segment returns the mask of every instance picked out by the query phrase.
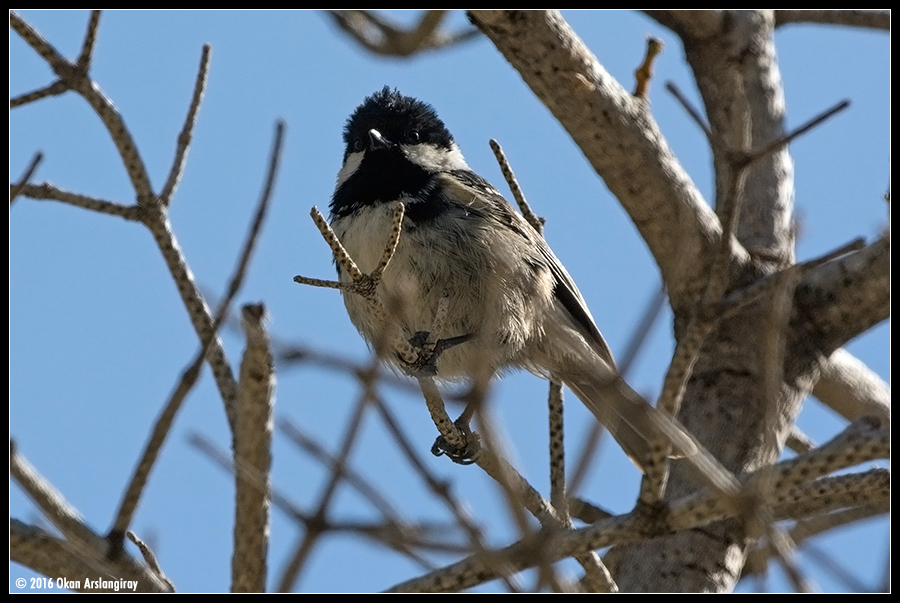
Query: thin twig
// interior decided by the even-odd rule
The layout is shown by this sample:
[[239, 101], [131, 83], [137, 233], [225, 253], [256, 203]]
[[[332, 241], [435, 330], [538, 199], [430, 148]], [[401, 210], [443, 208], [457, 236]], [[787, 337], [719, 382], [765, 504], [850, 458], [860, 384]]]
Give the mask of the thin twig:
[[[61, 80], [88, 102], [103, 122], [117, 149], [130, 178], [140, 204], [149, 203], [154, 197], [145, 165], [137, 149], [136, 145], [121, 116], [107, 96], [103, 93], [99, 86], [75, 65], [68, 62], [29, 24], [12, 11], [10, 17], [11, 26], [50, 66]], [[92, 41], [92, 35], [85, 42]]]
[[562, 384], [551, 378], [548, 397], [550, 469], [551, 502], [561, 517], [565, 520], [569, 519], [566, 482], [564, 440], [563, 409], [563, 395]]
[[67, 191], [48, 183], [41, 184], [25, 184], [21, 186], [20, 194], [33, 200], [50, 200], [57, 201], [92, 211], [120, 217], [130, 221], [142, 221], [142, 210], [138, 205], [128, 206]]
[[40, 152], [36, 152], [23, 174], [20, 178], [18, 182], [10, 187], [10, 206], [11, 206], [35, 172], [43, 158], [43, 154]]
[[[450, 554], [464, 554], [465, 550], [451, 542], [439, 540], [441, 536], [452, 534], [452, 529], [442, 524], [434, 525], [399, 523], [388, 521], [381, 523], [324, 520], [304, 511], [285, 496], [273, 488], [271, 492], [271, 501], [274, 506], [283, 512], [290, 518], [307, 529], [330, 533], [341, 532], [361, 535], [408, 556], [421, 566], [429, 569], [433, 567], [412, 549], [416, 547], [427, 548]], [[201, 435], [192, 434], [187, 441], [224, 470], [262, 488], [266, 482], [265, 478], [247, 464], [241, 462], [233, 463], [231, 457]], [[439, 536], [429, 540], [424, 537], [428, 534], [434, 534]]]
[[675, 83], [671, 81], [667, 81], [665, 85], [666, 90], [670, 92], [682, 106], [685, 111], [693, 120], [698, 127], [704, 134], [711, 146], [713, 146], [714, 137], [708, 125], [694, 106], [688, 100]]
[[403, 219], [405, 214], [405, 205], [402, 203], [395, 203], [391, 227], [386, 245], [379, 263], [373, 271], [370, 276], [374, 279], [380, 280], [384, 271], [388, 266], [396, 250], [401, 235]]
[[346, 465], [353, 447], [357, 442], [365, 414], [369, 406], [369, 387], [359, 399], [342, 436], [337, 457], [327, 483], [320, 493], [318, 502], [314, 506], [311, 523], [306, 524], [306, 530], [301, 541], [297, 545], [278, 582], [278, 592], [288, 592], [292, 590], [321, 535], [324, 531], [329, 509], [343, 475], [342, 468]]
[[174, 583], [166, 576], [158, 562], [157, 558], [151, 548], [132, 531], [130, 530], [125, 534], [139, 549], [145, 562], [152, 571], [158, 576], [160, 580], [167, 584], [174, 591]]
[[[488, 546], [483, 534], [476, 524], [469, 511], [468, 506], [456, 499], [451, 490], [450, 484], [436, 477], [426, 464], [421, 461], [416, 454], [412, 445], [388, 407], [383, 401], [376, 399], [376, 408], [409, 463], [438, 498], [443, 501], [454, 517], [457, 523], [468, 536], [473, 552], [482, 552], [487, 550]], [[503, 574], [502, 578], [511, 592], [520, 592], [523, 587], [514, 576]]]
[[815, 442], [795, 425], [792, 427], [785, 444], [786, 447], [792, 450], [796, 453], [801, 454], [813, 450], [816, 446]]
[[52, 96], [57, 96], [67, 92], [70, 88], [67, 83], [62, 80], [58, 80], [49, 85], [33, 91], [14, 97], [10, 101], [10, 109], [16, 108]]
[[644, 60], [635, 72], [636, 82], [636, 86], [633, 95], [639, 98], [646, 99], [649, 88], [649, 84], [653, 74], [653, 63], [655, 59], [663, 50], [664, 45], [662, 41], [653, 37], [648, 37], [646, 54]]
[[99, 537], [89, 528], [85, 525], [78, 511], [67, 502], [61, 493], [34, 468], [18, 451], [15, 441], [11, 439], [9, 448], [10, 472], [13, 478], [22, 488], [41, 511], [70, 541], [83, 543], [91, 548], [98, 548]]
[[320, 233], [333, 252], [336, 261], [349, 278], [350, 282], [336, 282], [297, 276], [293, 279], [296, 283], [320, 287], [335, 288], [360, 296], [367, 302], [377, 321], [384, 326], [381, 339], [371, 342], [382, 357], [391, 352], [395, 352], [402, 361], [411, 366], [415, 366], [420, 360], [420, 355], [417, 349], [401, 336], [377, 292], [383, 272], [389, 264], [394, 254], [401, 235], [405, 206], [398, 201], [395, 205], [391, 228], [380, 262], [370, 274], [362, 274], [355, 261], [345, 249], [325, 218], [316, 207], [312, 208], [310, 214]]
[[101, 14], [101, 10], [93, 10], [91, 14], [81, 52], [75, 64], [78, 70], [86, 74], [90, 69], [93, 51], [96, 39], [96, 35]]
[[278, 425], [281, 432], [285, 434], [296, 446], [318, 461], [330, 471], [340, 475], [349, 485], [370, 502], [383, 516], [385, 521], [393, 523], [399, 526], [404, 523], [400, 514], [386, 497], [380, 493], [375, 485], [370, 483], [365, 477], [348, 466], [338, 466], [338, 459], [330, 453], [318, 442], [310, 436], [304, 433], [293, 423], [287, 420], [281, 420]]
[[747, 161], [752, 163], [777, 151], [799, 137], [850, 106], [850, 100], [843, 100], [796, 128], [788, 134], [757, 150], [755, 150], [748, 154]]
[[162, 204], [168, 206], [183, 173], [186, 161], [186, 157], [191, 141], [199, 107], [203, 97], [206, 85], [211, 49], [209, 44], [203, 46], [197, 77], [195, 81], [195, 85], [187, 116], [181, 132], [178, 137], [175, 155], [168, 177], [159, 197]]
[[520, 211], [525, 219], [540, 235], [543, 235], [543, 230], [545, 222], [544, 218], [537, 216], [533, 211], [528, 203], [511, 167], [499, 143], [495, 139], [490, 139], [489, 144], [497, 160], [503, 175], [518, 205]]

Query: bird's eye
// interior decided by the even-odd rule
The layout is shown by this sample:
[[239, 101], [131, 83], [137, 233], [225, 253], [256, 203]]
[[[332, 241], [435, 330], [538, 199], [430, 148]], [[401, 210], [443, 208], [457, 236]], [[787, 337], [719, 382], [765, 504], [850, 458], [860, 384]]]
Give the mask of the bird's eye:
[[419, 142], [420, 140], [420, 135], [418, 131], [414, 130], [408, 133], [406, 138], [409, 142], [414, 144]]
[[356, 138], [353, 144], [353, 148], [355, 152], [359, 152], [364, 150], [365, 146], [365, 142], [360, 138]]

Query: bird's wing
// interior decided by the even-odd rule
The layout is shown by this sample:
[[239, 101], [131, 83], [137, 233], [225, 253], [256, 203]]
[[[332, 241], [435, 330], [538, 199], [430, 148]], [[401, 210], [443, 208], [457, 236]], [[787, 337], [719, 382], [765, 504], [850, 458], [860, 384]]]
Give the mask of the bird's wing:
[[490, 183], [473, 172], [465, 170], [456, 170], [443, 175], [443, 184], [452, 196], [474, 211], [484, 210], [485, 215], [493, 216], [502, 227], [506, 227], [533, 243], [550, 269], [555, 282], [553, 294], [600, 357], [615, 369], [615, 363], [611, 350], [597, 327], [583, 298], [573, 280], [541, 235], [529, 224]]

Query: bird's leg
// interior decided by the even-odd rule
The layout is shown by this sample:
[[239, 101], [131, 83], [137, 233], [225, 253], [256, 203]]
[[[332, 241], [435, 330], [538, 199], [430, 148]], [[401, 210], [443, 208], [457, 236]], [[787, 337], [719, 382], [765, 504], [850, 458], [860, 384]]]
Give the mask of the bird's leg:
[[445, 455], [457, 464], [467, 465], [476, 462], [481, 451], [480, 436], [470, 428], [470, 422], [480, 401], [469, 401], [462, 413], [454, 423], [454, 425], [465, 442], [462, 447], [452, 445], [442, 436], [438, 437], [432, 447], [432, 453], [436, 456]]

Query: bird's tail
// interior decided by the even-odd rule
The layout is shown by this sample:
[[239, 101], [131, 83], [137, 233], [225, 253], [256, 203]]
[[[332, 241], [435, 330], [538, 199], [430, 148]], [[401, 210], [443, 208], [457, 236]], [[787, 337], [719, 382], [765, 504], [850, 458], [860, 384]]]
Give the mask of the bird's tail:
[[671, 456], [678, 457], [693, 455], [697, 450], [693, 442], [675, 422], [650, 405], [614, 371], [602, 371], [603, 375], [582, 374], [554, 375], [566, 384], [609, 431], [631, 460], [643, 471], [652, 451], [654, 441], [672, 444]]

